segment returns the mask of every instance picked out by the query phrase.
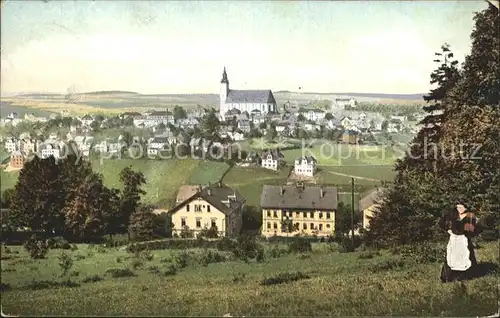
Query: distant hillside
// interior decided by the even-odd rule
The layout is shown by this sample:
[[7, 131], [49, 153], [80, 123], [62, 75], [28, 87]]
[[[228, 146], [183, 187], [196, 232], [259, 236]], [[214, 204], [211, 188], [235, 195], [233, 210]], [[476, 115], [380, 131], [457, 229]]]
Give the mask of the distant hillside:
[[120, 95], [138, 95], [140, 94], [136, 92], [126, 91], [115, 90], [111, 90], [109, 91], [100, 91], [88, 92], [77, 94], [78, 95]]
[[418, 94], [393, 94], [371, 93], [348, 93], [350, 92], [344, 93], [328, 93], [306, 92], [295, 92], [283, 90], [273, 92], [276, 94], [289, 94], [312, 95], [336, 95], [340, 96], [361, 97], [365, 98], [386, 99], [411, 100], [422, 100], [424, 93]]
[[335, 94], [342, 95], [346, 95], [354, 97], [367, 97], [371, 98], [390, 99], [413, 100], [419, 100], [423, 99], [424, 93], [416, 94], [391, 94], [371, 93], [337, 93]]

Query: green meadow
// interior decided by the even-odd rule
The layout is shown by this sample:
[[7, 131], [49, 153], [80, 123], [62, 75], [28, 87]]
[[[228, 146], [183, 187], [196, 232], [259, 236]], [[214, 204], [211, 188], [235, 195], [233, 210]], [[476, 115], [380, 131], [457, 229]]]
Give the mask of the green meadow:
[[[336, 243], [313, 243], [312, 252], [299, 254], [287, 253], [283, 247], [264, 242], [264, 261], [244, 263], [228, 252], [198, 249], [174, 250], [156, 250], [136, 255], [117, 248], [105, 248], [101, 246], [77, 245], [77, 249], [64, 251], [73, 261], [73, 265], [64, 278], [58, 262], [62, 250], [50, 250], [45, 259], [33, 260], [21, 246], [10, 246], [2, 251], [2, 312], [6, 315], [29, 316], [88, 316], [93, 315], [124, 316], [221, 316], [228, 314], [235, 316], [467, 316], [484, 316], [494, 314], [498, 309], [498, 244], [490, 241], [477, 250], [477, 258], [481, 266], [491, 268], [490, 274], [469, 281], [444, 284], [439, 281], [441, 261], [418, 263], [388, 250], [341, 253]], [[301, 280], [262, 285], [263, 279], [301, 272]], [[187, 260], [183, 266], [177, 260], [182, 252]], [[72, 286], [60, 283], [70, 278]], [[118, 268], [122, 275], [112, 275]]]

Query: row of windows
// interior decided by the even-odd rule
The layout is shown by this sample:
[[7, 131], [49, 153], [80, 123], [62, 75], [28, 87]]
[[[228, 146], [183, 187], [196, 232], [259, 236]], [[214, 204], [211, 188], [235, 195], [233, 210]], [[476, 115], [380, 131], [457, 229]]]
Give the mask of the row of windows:
[[[323, 224], [319, 223], [317, 227], [314, 222], [309, 224], [310, 225], [309, 229], [313, 229], [311, 230], [317, 229], [320, 231], [324, 230], [323, 229]], [[278, 224], [277, 222], [273, 222], [272, 227], [274, 230], [278, 229]], [[306, 230], [308, 227], [307, 223], [302, 223], [302, 229]], [[271, 229], [271, 222], [267, 222], [267, 229]], [[300, 225], [299, 223], [295, 223], [295, 228], [296, 228], [300, 229]], [[331, 228], [331, 224], [326, 224], [326, 229], [330, 229]]]
[[[211, 206], [209, 205], [204, 206], [206, 205], [195, 204], [194, 207], [194, 212], [201, 212], [203, 211], [201, 210], [206, 208], [206, 212], [211, 212]], [[188, 203], [186, 206], [186, 211], [189, 212], [190, 212], [190, 206]]]
[[[299, 217], [302, 215], [303, 218], [307, 218], [309, 213], [309, 218], [314, 218], [315, 212], [300, 212], [284, 211], [283, 210], [282, 215], [286, 217], [291, 217], [296, 216], [294, 217]], [[267, 213], [267, 217], [271, 217], [277, 218], [278, 216], [278, 211], [274, 210], [268, 210]], [[325, 217], [325, 219], [330, 219], [331, 217], [331, 213], [329, 212], [324, 213], [322, 212], [318, 212], [318, 217], [321, 218]]]
[[311, 173], [312, 171], [312, 169], [296, 169], [297, 172], [300, 173], [304, 172], [304, 173], [308, 172], [306, 173]]
[[[196, 228], [202, 228], [202, 219], [200, 218], [196, 218]], [[212, 218], [210, 224], [211, 227], [216, 227], [216, 223], [217, 219], [216, 218]], [[186, 218], [182, 218], [181, 221], [181, 227], [185, 227], [186, 225]]]

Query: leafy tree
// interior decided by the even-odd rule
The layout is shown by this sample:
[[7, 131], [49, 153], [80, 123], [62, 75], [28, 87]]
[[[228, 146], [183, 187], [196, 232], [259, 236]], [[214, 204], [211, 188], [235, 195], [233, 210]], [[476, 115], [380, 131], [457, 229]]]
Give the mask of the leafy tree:
[[118, 222], [126, 227], [130, 220], [130, 216], [138, 209], [141, 196], [146, 192], [142, 190], [141, 186], [146, 183], [144, 176], [141, 172], [136, 172], [131, 169], [131, 166], [130, 166], [123, 169], [120, 173], [120, 180], [123, 184], [123, 191], [121, 192], [120, 209], [120, 216], [122, 221]]
[[259, 129], [263, 130], [267, 128], [267, 123], [265, 122], [263, 122], [259, 124]]
[[167, 127], [166, 126], [162, 121], [157, 127], [156, 127], [158, 131], [163, 132], [165, 131]]
[[137, 241], [145, 240], [149, 240], [153, 238], [154, 228], [154, 223], [155, 215], [153, 212], [153, 205], [141, 205], [131, 214], [128, 230], [129, 230], [129, 234], [132, 240]]
[[334, 116], [330, 113], [329, 112], [325, 114], [325, 118], [326, 120], [330, 120], [334, 119]]
[[15, 195], [15, 190], [14, 188], [10, 188], [3, 191], [5, 192], [2, 193], [1, 202], [1, 207], [4, 208], [8, 208], [10, 207]]
[[77, 118], [73, 118], [71, 122], [71, 126], [80, 127], [82, 125], [81, 120], [80, 122]]
[[175, 122], [179, 121], [178, 120], [187, 118], [187, 113], [185, 109], [181, 107], [176, 105], [173, 110], [173, 114]]
[[[397, 161], [396, 168], [397, 173], [394, 185], [388, 192], [379, 210], [375, 212], [367, 236], [368, 240], [377, 244], [400, 244], [418, 242], [438, 237], [436, 233], [436, 222], [443, 212], [452, 208], [456, 199], [461, 198], [470, 205], [486, 228], [498, 228], [499, 224], [497, 213], [499, 206], [498, 194], [499, 189], [500, 145], [498, 139], [500, 134], [498, 98], [500, 85], [499, 60], [499, 20], [498, 9], [491, 5], [487, 9], [475, 15], [476, 24], [471, 36], [472, 44], [471, 54], [467, 56], [462, 70], [458, 71], [452, 53], [447, 45], [442, 47], [442, 52], [437, 54], [440, 58], [435, 61], [441, 64], [431, 75], [431, 82], [438, 85], [425, 99], [433, 104], [426, 107], [426, 111], [439, 110], [440, 115], [430, 114], [424, 121], [425, 126], [416, 137], [409, 156]], [[436, 143], [435, 149], [427, 150], [421, 142], [430, 140]], [[440, 155], [429, 158], [429, 154], [438, 154], [438, 150]]]
[[384, 120], [381, 125], [382, 132], [383, 131], [387, 131], [389, 123], [387, 120]]
[[299, 114], [297, 117], [297, 120], [300, 122], [306, 121], [306, 119], [304, 115], [303, 114]]
[[59, 237], [64, 231], [65, 226], [64, 216], [61, 212], [68, 201], [71, 202], [76, 192], [73, 190], [92, 172], [89, 161], [78, 160], [75, 156], [70, 155], [66, 159], [57, 161], [52, 157], [43, 160], [36, 156], [32, 160], [27, 162], [19, 175], [18, 181], [15, 187], [15, 194], [12, 199], [11, 207], [9, 215], [9, 219], [14, 225], [19, 227], [26, 226], [30, 228], [34, 231], [43, 231], [48, 234], [53, 234]]
[[[352, 213], [352, 209], [351, 205], [347, 205], [342, 202], [339, 202], [335, 216], [335, 234], [338, 236], [343, 236], [349, 233], [352, 229], [352, 222], [351, 217]], [[355, 230], [359, 228], [361, 224], [361, 216], [359, 212], [355, 212], [353, 216], [354, 216], [354, 228]]]
[[217, 134], [220, 123], [220, 122], [217, 116], [215, 109], [212, 108], [205, 116], [201, 121], [200, 125], [201, 129], [207, 139], [208, 138]]
[[106, 221], [104, 211], [109, 211], [111, 208], [110, 203], [109, 190], [105, 188], [102, 182], [102, 178], [99, 174], [91, 173], [75, 190], [75, 194], [72, 200], [63, 208], [62, 212], [65, 217], [65, 230], [72, 238], [95, 237], [100, 237], [105, 233], [106, 227]]
[[271, 124], [270, 123], [266, 133], [266, 139], [269, 140], [274, 140], [277, 136], [277, 132], [275, 126]]

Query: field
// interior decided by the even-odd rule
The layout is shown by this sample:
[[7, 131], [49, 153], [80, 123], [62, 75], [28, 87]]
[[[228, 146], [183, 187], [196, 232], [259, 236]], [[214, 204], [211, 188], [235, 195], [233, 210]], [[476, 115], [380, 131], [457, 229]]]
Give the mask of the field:
[[229, 167], [224, 163], [204, 161], [191, 159], [177, 160], [144, 160], [123, 159], [119, 160], [104, 160], [102, 163], [98, 160], [93, 160], [92, 165], [95, 172], [102, 173], [104, 182], [108, 187], [121, 188], [121, 184], [119, 178], [119, 174], [122, 169], [131, 165], [133, 170], [142, 172], [146, 179], [146, 185], [142, 188], [147, 192], [143, 197], [145, 202], [157, 205], [161, 208], [167, 208], [171, 207], [175, 200], [179, 187], [184, 184], [205, 184], [218, 181]]
[[246, 204], [258, 207], [260, 204], [260, 199], [263, 187], [265, 184], [270, 185], [280, 185], [285, 184], [291, 167], [284, 168], [277, 172], [259, 167], [241, 167], [235, 166], [223, 177], [223, 182], [229, 186], [237, 190], [240, 194], [246, 198]]
[[326, 141], [317, 141], [310, 144], [310, 147], [304, 147], [300, 149], [292, 149], [284, 150], [285, 161], [292, 164], [296, 158], [302, 156], [314, 156], [318, 162], [318, 166], [366, 166], [391, 165], [405, 153], [401, 150], [387, 146], [371, 146], [338, 144]]
[[[235, 259], [226, 252], [217, 252], [227, 258], [222, 262], [202, 266], [201, 257], [208, 252], [197, 249], [185, 250], [189, 256], [187, 266], [168, 276], [164, 272], [170, 270], [171, 256], [182, 251], [158, 250], [152, 252], [152, 259], [147, 260], [117, 249], [78, 245], [77, 251], [67, 251], [74, 261], [69, 278], [80, 285], [73, 287], [50, 286], [46, 289], [33, 281], [62, 282], [58, 260], [61, 250], [51, 250], [46, 259], [32, 261], [21, 247], [9, 247], [10, 253], [2, 252], [2, 288], [11, 287], [2, 291], [2, 312], [7, 315], [36, 316], [70, 315], [75, 316], [100, 315], [115, 316], [221, 316], [228, 314], [235, 316], [468, 316], [487, 316], [498, 311], [498, 244], [492, 241], [476, 251], [479, 264], [484, 268], [496, 268], [496, 272], [462, 283], [443, 284], [439, 281], [440, 263], [416, 264], [388, 251], [343, 253], [328, 248], [327, 243], [314, 243], [312, 252], [305, 254], [285, 254], [276, 259], [270, 256], [271, 246], [266, 244], [265, 261], [245, 263]], [[298, 271], [310, 277], [282, 284], [262, 285], [262, 280], [284, 273]], [[129, 268], [135, 276], [129, 277], [113, 277], [105, 271], [110, 268]], [[85, 278], [94, 275], [103, 280], [84, 283]]]

